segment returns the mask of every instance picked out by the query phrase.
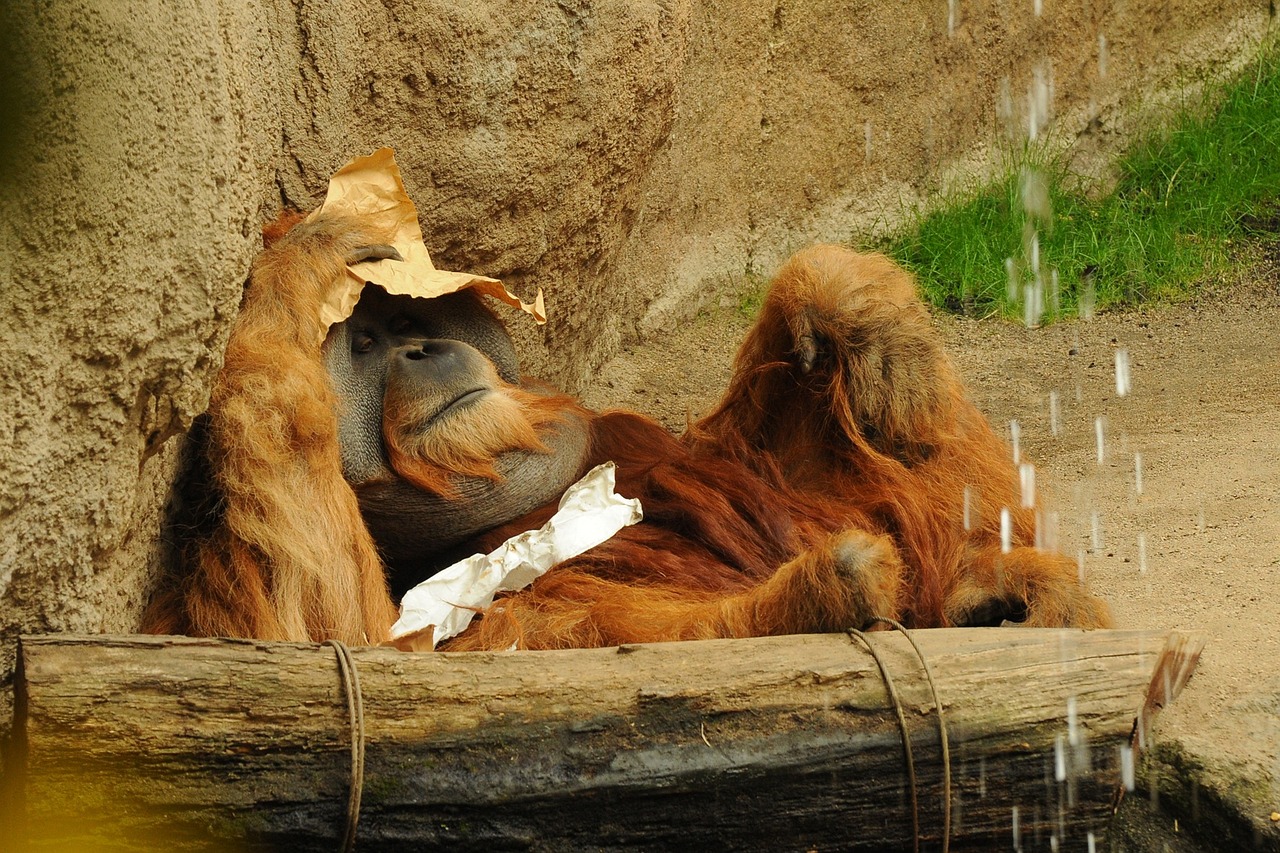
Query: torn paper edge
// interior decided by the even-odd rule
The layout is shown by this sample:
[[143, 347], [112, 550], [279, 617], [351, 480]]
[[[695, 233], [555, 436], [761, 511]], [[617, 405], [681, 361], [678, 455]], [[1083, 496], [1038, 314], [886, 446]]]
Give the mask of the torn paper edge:
[[391, 294], [423, 298], [433, 298], [469, 287], [531, 315], [538, 324], [546, 323], [545, 302], [540, 288], [533, 303], [526, 303], [510, 292], [499, 280], [481, 275], [436, 269], [424, 243], [416, 206], [408, 196], [392, 148], [381, 148], [369, 156], [355, 158], [332, 175], [324, 203], [306, 218], [308, 222], [324, 213], [352, 216], [370, 224], [377, 231], [386, 235], [403, 259], [368, 261], [346, 266], [347, 275], [321, 306], [322, 340], [330, 327], [350, 317], [366, 283], [377, 284]]

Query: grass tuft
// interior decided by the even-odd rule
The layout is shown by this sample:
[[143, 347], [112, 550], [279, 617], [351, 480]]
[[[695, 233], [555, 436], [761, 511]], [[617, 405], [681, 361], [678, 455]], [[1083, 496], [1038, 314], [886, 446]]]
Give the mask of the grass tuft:
[[[975, 192], [944, 200], [881, 248], [916, 273], [926, 298], [939, 307], [975, 315], [1021, 313], [1026, 283], [1033, 280], [1031, 234], [1037, 235], [1047, 317], [1154, 299], [1179, 299], [1191, 293], [1197, 282], [1226, 264], [1232, 239], [1280, 232], [1280, 52], [1274, 44], [1263, 48], [1252, 68], [1235, 79], [1211, 88], [1201, 105], [1183, 111], [1167, 127], [1134, 145], [1117, 164], [1119, 178], [1112, 191], [1098, 197], [1059, 161], [1048, 159], [1029, 148], [1017, 153], [1001, 178]], [[1008, 264], [1012, 263], [1017, 287], [1011, 287]], [[1058, 289], [1052, 288], [1052, 270], [1057, 271]]]

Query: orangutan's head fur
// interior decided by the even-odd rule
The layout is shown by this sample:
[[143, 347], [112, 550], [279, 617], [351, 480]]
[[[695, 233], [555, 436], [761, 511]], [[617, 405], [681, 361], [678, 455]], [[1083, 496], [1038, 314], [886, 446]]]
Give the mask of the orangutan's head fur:
[[848, 403], [847, 410], [835, 412], [846, 429], [883, 454], [911, 461], [928, 454], [930, 447], [943, 439], [954, 417], [955, 393], [959, 383], [909, 275], [883, 255], [857, 253], [836, 245], [816, 245], [796, 253], [777, 273], [770, 300], [793, 303], [775, 306], [779, 316], [788, 318], [790, 338], [796, 342], [796, 360], [803, 373], [811, 374], [819, 357], [844, 367], [842, 372], [818, 371], [816, 375], [837, 382], [840, 387], [818, 389]]

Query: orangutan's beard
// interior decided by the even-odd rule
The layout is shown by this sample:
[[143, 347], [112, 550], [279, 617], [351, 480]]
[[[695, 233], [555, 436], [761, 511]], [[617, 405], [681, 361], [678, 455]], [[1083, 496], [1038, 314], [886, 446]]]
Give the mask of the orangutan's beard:
[[448, 498], [457, 496], [455, 485], [457, 478], [483, 478], [495, 481], [502, 479], [494, 464], [502, 453], [516, 452], [548, 454], [552, 451], [543, 438], [547, 429], [564, 421], [564, 401], [560, 396], [542, 396], [500, 381], [494, 374], [494, 387], [473, 392], [437, 412], [424, 412], [424, 403], [409, 396], [401, 396], [389, 390], [384, 401], [383, 430], [390, 465], [397, 474], [420, 489]]

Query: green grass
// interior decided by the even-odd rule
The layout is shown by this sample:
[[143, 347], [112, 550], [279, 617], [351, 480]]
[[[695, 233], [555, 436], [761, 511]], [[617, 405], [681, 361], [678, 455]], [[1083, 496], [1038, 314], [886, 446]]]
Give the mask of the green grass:
[[[1230, 240], [1280, 231], [1280, 51], [1274, 44], [1260, 51], [1255, 66], [1235, 80], [1213, 87], [1203, 103], [1180, 114], [1166, 128], [1131, 148], [1117, 165], [1119, 178], [1112, 191], [1099, 197], [1057, 162], [1026, 150], [1017, 153], [1002, 179], [962, 197], [945, 199], [912, 224], [909, 231], [879, 247], [915, 272], [928, 299], [936, 305], [973, 314], [1020, 314], [1020, 300], [1009, 301], [1006, 259], [1012, 258], [1021, 283], [1031, 278], [1027, 237], [1033, 225], [1040, 242], [1040, 267], [1047, 291], [1052, 269], [1057, 270], [1060, 289], [1056, 313], [1076, 313], [1093, 301], [1097, 308], [1152, 299], [1177, 299], [1191, 292], [1196, 284], [1228, 262]], [[1051, 215], [1028, 215], [1022, 189], [1029, 174], [1046, 188]]]

